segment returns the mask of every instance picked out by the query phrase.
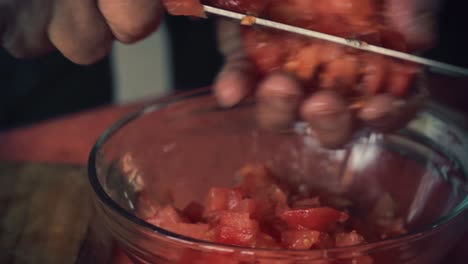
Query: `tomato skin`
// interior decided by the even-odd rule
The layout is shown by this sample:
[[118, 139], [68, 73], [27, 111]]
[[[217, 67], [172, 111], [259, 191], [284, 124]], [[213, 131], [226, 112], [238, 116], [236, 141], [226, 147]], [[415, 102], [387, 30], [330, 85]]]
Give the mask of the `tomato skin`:
[[364, 238], [355, 231], [354, 231], [347, 233], [343, 232], [337, 233], [335, 236], [335, 245], [338, 247], [342, 247], [353, 246], [361, 244], [365, 242]]
[[304, 228], [310, 229], [323, 232], [329, 231], [332, 227], [338, 223], [342, 223], [346, 221], [349, 217], [346, 213], [338, 211], [332, 208], [326, 207], [320, 207], [322, 208], [299, 209], [293, 209], [285, 211], [279, 217], [284, 220], [290, 227], [299, 229]]
[[310, 249], [319, 241], [320, 237], [320, 232], [311, 230], [286, 230], [281, 233], [281, 240], [282, 244], [285, 248], [303, 250]]
[[255, 243], [256, 236], [259, 231], [259, 226], [256, 221], [251, 219], [248, 213], [242, 213], [230, 211], [226, 211], [220, 213], [215, 229], [215, 240], [216, 242], [225, 244], [252, 247]]
[[205, 0], [206, 3], [215, 6], [219, 8], [226, 9], [228, 10], [245, 14], [254, 15], [258, 16], [262, 13], [270, 1], [271, 0]]
[[158, 226], [164, 228], [167, 226], [171, 226], [174, 224], [176, 224], [184, 222], [184, 220], [182, 216], [176, 208], [170, 205], [168, 205], [160, 210], [152, 217], [147, 219], [146, 221], [156, 226]]
[[226, 210], [234, 208], [242, 201], [242, 194], [239, 189], [219, 188], [211, 188], [206, 198], [205, 215], [209, 215], [209, 214], [214, 212]]
[[387, 92], [397, 97], [403, 97], [407, 95], [409, 89], [407, 88], [411, 87], [415, 79], [417, 73], [417, 69], [414, 65], [392, 62], [390, 69], [390, 75], [387, 80], [387, 86], [386, 88]]
[[162, 2], [168, 12], [173, 15], [178, 15], [191, 16], [202, 17], [202, 18], [206, 17], [203, 7], [200, 2], [199, 0], [162, 0]]
[[204, 206], [200, 204], [195, 202], [192, 202], [186, 206], [183, 211], [183, 216], [190, 220], [190, 222], [195, 223], [200, 222], [202, 221], [203, 213], [205, 210]]

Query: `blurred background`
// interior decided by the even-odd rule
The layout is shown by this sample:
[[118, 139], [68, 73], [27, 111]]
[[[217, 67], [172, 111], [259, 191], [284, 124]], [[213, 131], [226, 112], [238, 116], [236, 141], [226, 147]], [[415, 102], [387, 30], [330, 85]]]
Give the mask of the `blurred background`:
[[[106, 58], [94, 65], [88, 66], [74, 65], [57, 52], [39, 58], [28, 60], [17, 60], [8, 55], [4, 50], [0, 50], [0, 131], [28, 125], [45, 120], [80, 111], [105, 105], [127, 103], [150, 97], [157, 97], [174, 92], [185, 91], [210, 85], [215, 77], [222, 64], [222, 58], [217, 51], [213, 24], [211, 20], [194, 20], [184, 17], [176, 17], [166, 16], [164, 23], [158, 31], [146, 40], [131, 46], [116, 44], [112, 53]], [[460, 34], [462, 27], [467, 24], [461, 0], [446, 0], [443, 5], [440, 23], [440, 40], [435, 48], [427, 52], [425, 56], [461, 66], [468, 67], [468, 34]]]

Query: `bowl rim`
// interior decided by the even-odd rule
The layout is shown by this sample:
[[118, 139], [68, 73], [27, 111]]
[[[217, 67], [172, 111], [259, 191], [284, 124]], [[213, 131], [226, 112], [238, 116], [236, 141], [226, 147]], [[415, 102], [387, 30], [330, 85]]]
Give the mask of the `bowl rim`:
[[[293, 255], [309, 255], [324, 252], [324, 256], [329, 256], [352, 252], [363, 252], [367, 254], [391, 248], [406, 243], [422, 239], [440, 231], [445, 226], [456, 220], [462, 213], [468, 209], [468, 197], [463, 200], [456, 208], [434, 222], [423, 226], [405, 234], [382, 240], [358, 245], [337, 248], [321, 249], [296, 250], [286, 249], [273, 249], [253, 248], [231, 245], [227, 245], [201, 240], [176, 233], [151, 224], [134, 215], [122, 207], [109, 196], [99, 181], [96, 163], [100, 149], [115, 133], [133, 121], [145, 115], [182, 101], [190, 100], [198, 98], [207, 97], [211, 95], [211, 88], [201, 88], [193, 91], [174, 94], [147, 103], [137, 110], [125, 115], [105, 130], [97, 140], [91, 150], [88, 160], [88, 180], [98, 201], [115, 213], [138, 227], [169, 239], [182, 243], [205, 247], [211, 250], [251, 252], [256, 253], [273, 253]], [[444, 120], [451, 120], [443, 113], [435, 112], [430, 106], [425, 110], [439, 118], [444, 116]], [[461, 130], [464, 136], [468, 138], [467, 130], [462, 128], [456, 122], [454, 126]], [[230, 109], [242, 107], [241, 105], [228, 108]]]

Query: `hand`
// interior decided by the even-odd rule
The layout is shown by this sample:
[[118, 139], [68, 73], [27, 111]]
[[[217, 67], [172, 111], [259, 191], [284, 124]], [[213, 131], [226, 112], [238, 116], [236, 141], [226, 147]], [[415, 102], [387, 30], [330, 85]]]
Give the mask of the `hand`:
[[[245, 52], [240, 36], [240, 28], [237, 23], [221, 20], [218, 26], [220, 51], [224, 54], [226, 63], [215, 84], [214, 89], [220, 104], [227, 107], [234, 105], [254, 92], [257, 98], [259, 120], [262, 126], [270, 128], [282, 127], [299, 118], [309, 122], [323, 146], [332, 148], [341, 146], [347, 142], [355, 130], [364, 125], [384, 132], [398, 129], [402, 127], [416, 114], [427, 95], [424, 91], [420, 91], [406, 99], [398, 98], [388, 94], [378, 94], [367, 100], [364, 106], [357, 111], [351, 109], [350, 104], [344, 97], [331, 90], [323, 90], [306, 95], [303, 87], [297, 79], [283, 72], [273, 73], [261, 80], [257, 79], [255, 69]], [[407, 39], [409, 47], [419, 49], [430, 46], [434, 42], [435, 8], [436, 1], [432, 1], [432, 6], [428, 7], [421, 4], [428, 4], [428, 1], [422, 0], [411, 1], [407, 0], [389, 0], [386, 4], [386, 13], [391, 28], [402, 33]]]
[[147, 36], [157, 28], [163, 13], [162, 4], [157, 0], [20, 0], [6, 0], [0, 2], [0, 35], [3, 47], [15, 57], [34, 57], [56, 49], [73, 62], [80, 64], [90, 64], [95, 62], [107, 55], [111, 48], [113, 41], [117, 40], [124, 43], [133, 43]]

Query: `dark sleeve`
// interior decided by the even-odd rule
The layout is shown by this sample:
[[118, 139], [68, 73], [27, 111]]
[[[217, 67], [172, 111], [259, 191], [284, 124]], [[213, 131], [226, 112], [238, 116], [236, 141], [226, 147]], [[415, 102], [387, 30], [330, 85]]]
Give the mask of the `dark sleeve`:
[[166, 16], [166, 20], [168, 29], [170, 45], [172, 50], [173, 74], [174, 89], [178, 91], [184, 91], [211, 85], [223, 62], [222, 57], [218, 52], [216, 42], [215, 27], [212, 19], [194, 20], [186, 17]]
[[82, 66], [76, 65], [66, 59], [57, 51], [40, 58], [27, 60], [18, 60], [11, 57], [5, 50], [0, 49], [0, 130], [20, 126], [74, 112], [112, 102], [112, 78], [109, 57], [91, 66]]

